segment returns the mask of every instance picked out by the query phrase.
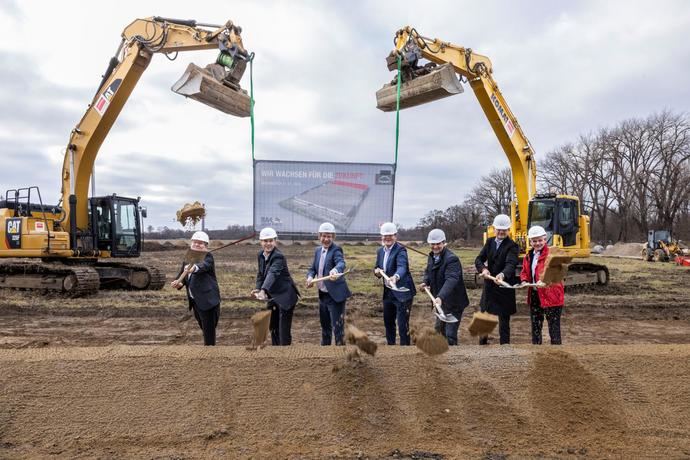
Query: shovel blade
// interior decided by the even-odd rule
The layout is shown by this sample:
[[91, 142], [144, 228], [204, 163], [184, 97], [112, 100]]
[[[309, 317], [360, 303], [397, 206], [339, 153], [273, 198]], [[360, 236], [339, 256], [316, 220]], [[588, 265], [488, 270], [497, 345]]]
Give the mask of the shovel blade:
[[[400, 99], [400, 110], [416, 106], [464, 92], [462, 86], [455, 73], [454, 69], [449, 63], [439, 67], [426, 75], [420, 76], [401, 84]], [[376, 92], [377, 104], [377, 108], [385, 112], [396, 111], [397, 89], [397, 85], [393, 84], [387, 84]]]
[[180, 78], [171, 88], [173, 92], [190, 98], [228, 114], [240, 117], [249, 117], [251, 109], [251, 98], [242, 90], [235, 90], [225, 85], [219, 81], [209, 72], [199, 67], [191, 62], [184, 73]]
[[452, 314], [443, 314], [445, 313], [434, 311], [436, 312], [434, 312], [437, 318], [443, 322], [448, 323], [457, 323], [459, 320]]

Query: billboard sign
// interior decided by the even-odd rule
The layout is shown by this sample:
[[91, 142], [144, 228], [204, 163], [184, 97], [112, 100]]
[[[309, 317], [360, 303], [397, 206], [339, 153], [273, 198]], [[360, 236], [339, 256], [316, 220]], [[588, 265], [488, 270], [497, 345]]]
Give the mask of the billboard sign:
[[257, 230], [269, 226], [281, 233], [295, 234], [306, 233], [314, 234], [321, 222], [332, 222], [338, 233], [362, 235], [377, 234], [381, 223], [392, 220], [395, 177], [394, 167], [390, 164], [315, 162], [257, 160], [254, 164], [254, 226]]

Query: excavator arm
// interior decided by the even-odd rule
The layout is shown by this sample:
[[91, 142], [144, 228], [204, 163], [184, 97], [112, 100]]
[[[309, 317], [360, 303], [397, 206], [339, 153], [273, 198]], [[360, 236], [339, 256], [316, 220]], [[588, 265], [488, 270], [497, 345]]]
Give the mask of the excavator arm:
[[[86, 229], [89, 225], [88, 208], [88, 187], [97, 153], [142, 74], [148, 66], [153, 55], [157, 53], [167, 54], [194, 50], [219, 49], [220, 53], [215, 64], [208, 66], [208, 72], [195, 68], [195, 74], [201, 83], [195, 92], [183, 94], [231, 114], [239, 116], [249, 116], [250, 98], [239, 87], [239, 82], [249, 56], [242, 43], [241, 28], [229, 21], [224, 25], [202, 24], [192, 20], [179, 20], [156, 17], [134, 20], [123, 30], [121, 42], [114, 57], [110, 61], [108, 68], [95, 95], [86, 112], [71, 133], [66, 150], [62, 171], [62, 205], [65, 212], [63, 224], [68, 223], [73, 248], [77, 246], [77, 231]], [[212, 92], [210, 96], [203, 96], [205, 88]]]
[[[560, 194], [536, 195], [536, 164], [533, 148], [505, 99], [492, 75], [492, 62], [485, 56], [475, 53], [470, 49], [437, 39], [422, 36], [413, 28], [408, 26], [397, 31], [394, 38], [394, 49], [387, 58], [388, 70], [397, 70], [401, 83], [399, 93], [396, 80], [377, 91], [377, 108], [388, 112], [415, 106], [462, 92], [463, 79], [469, 83], [510, 163], [515, 197], [511, 203], [511, 234], [524, 252], [527, 248], [527, 232], [530, 225], [540, 225], [545, 228], [549, 237], [549, 245], [559, 249], [552, 252], [550, 264], [558, 271], [558, 278], [567, 270], [566, 285], [587, 284], [607, 284], [609, 276], [606, 266], [585, 262], [570, 263], [574, 257], [590, 257], [589, 216], [580, 213], [580, 201], [578, 197]], [[421, 65], [421, 58], [431, 62]], [[493, 227], [486, 234], [491, 235]]]
[[[423, 58], [441, 66], [451, 66], [454, 72], [448, 74], [454, 79], [456, 73], [468, 81], [505, 153], [510, 163], [517, 200], [517, 207], [512, 213], [515, 217], [512, 222], [511, 235], [526, 234], [529, 202], [536, 192], [536, 165], [533, 149], [493, 78], [491, 61], [485, 56], [475, 53], [470, 49], [447, 42], [422, 36], [413, 28], [408, 26], [397, 31], [394, 38], [395, 48], [387, 59], [389, 70], [395, 70], [400, 58], [403, 83], [410, 82], [418, 76], [436, 70], [420, 66], [418, 60]], [[378, 108], [385, 111], [395, 110], [395, 88], [389, 84], [377, 92]], [[401, 108], [411, 107], [428, 101], [418, 89], [410, 88], [409, 95], [402, 95], [400, 104]], [[433, 91], [443, 91], [439, 88], [425, 88], [424, 92]], [[439, 82], [439, 86], [448, 86], [451, 82]], [[436, 98], [446, 96], [451, 94], [439, 94]]]

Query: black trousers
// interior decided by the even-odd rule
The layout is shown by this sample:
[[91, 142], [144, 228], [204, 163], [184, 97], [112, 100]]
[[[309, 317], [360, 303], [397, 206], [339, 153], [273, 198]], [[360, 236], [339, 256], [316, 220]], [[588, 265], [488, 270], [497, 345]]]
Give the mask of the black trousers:
[[274, 304], [268, 303], [271, 310], [270, 324], [269, 328], [271, 333], [272, 346], [286, 346], [291, 345], [292, 340], [291, 329], [294, 307], [288, 310], [285, 310]]
[[547, 320], [550, 339], [552, 345], [558, 345], [562, 344], [560, 322], [563, 306], [542, 308], [536, 290], [531, 291], [530, 313], [532, 336], [532, 344], [542, 344], [542, 332], [544, 317]]
[[209, 310], [199, 310], [195, 303], [193, 303], [193, 309], [194, 315], [203, 333], [204, 343], [205, 346], [214, 346], [216, 343], [216, 330], [219, 319], [220, 305], [215, 306]]

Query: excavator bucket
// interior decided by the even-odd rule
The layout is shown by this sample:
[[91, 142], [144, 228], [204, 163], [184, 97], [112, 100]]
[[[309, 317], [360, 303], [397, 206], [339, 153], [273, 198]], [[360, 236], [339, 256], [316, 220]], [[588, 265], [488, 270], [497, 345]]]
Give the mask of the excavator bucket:
[[220, 81], [209, 71], [201, 68], [191, 62], [182, 76], [171, 88], [173, 92], [195, 100], [228, 114], [240, 117], [248, 117], [250, 113], [251, 99], [244, 90], [239, 89], [237, 90], [225, 85]]
[[[453, 68], [449, 63], [436, 68], [428, 74], [420, 76], [401, 84], [400, 99], [400, 109], [412, 107], [430, 102], [457, 94], [462, 93], [463, 89], [461, 84], [457, 77]], [[377, 108], [385, 112], [396, 111], [397, 88], [397, 84], [387, 84], [376, 92], [377, 104]]]

